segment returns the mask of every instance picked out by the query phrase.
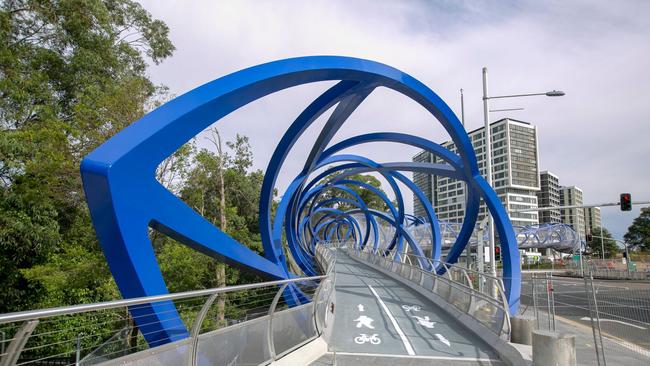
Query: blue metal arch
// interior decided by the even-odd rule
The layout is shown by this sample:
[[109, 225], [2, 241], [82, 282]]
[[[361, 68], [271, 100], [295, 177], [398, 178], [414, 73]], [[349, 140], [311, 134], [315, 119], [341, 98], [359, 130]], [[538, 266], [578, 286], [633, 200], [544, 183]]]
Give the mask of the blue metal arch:
[[[421, 105], [441, 123], [458, 149], [459, 173], [469, 184], [469, 190], [479, 191], [495, 219], [495, 225], [504, 249], [503, 254], [506, 291], [513, 313], [517, 309], [519, 298], [519, 263], [515, 237], [508, 217], [494, 192], [480, 175], [470, 140], [453, 112], [435, 93], [411, 76], [391, 67], [367, 60], [333, 56], [318, 56], [281, 60], [245, 69], [212, 81], [166, 103], [124, 129], [85, 157], [81, 165], [81, 173], [87, 201], [98, 238], [120, 291], [125, 298], [168, 293], [148, 236], [148, 228], [152, 227], [186, 245], [233, 266], [275, 279], [292, 277], [287, 267], [281, 240], [275, 228], [285, 226], [295, 235], [299, 219], [271, 221], [272, 193], [281, 167], [292, 146], [312, 122], [330, 108], [336, 106], [305, 162], [302, 175], [307, 178], [322, 160], [326, 146], [344, 122], [376, 87], [385, 87], [403, 94]], [[168, 156], [211, 124], [248, 103], [280, 90], [303, 84], [330, 80], [341, 81], [313, 101], [291, 125], [281, 140], [269, 163], [263, 184], [260, 201], [260, 228], [265, 256], [260, 256], [221, 231], [162, 186], [155, 178], [156, 167]], [[149, 344], [165, 343], [183, 338], [188, 334], [171, 302], [139, 307], [131, 310]], [[280, 218], [294, 215], [306, 180], [300, 179], [293, 188], [296, 196], [282, 207]], [[397, 226], [404, 225], [405, 211], [399, 206]], [[304, 265], [313, 265], [313, 260], [305, 255]]]

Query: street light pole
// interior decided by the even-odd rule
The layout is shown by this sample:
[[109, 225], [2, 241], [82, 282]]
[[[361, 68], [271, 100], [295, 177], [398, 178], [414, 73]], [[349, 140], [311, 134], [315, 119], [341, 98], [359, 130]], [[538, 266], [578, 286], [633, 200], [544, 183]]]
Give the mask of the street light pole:
[[[464, 97], [463, 90], [461, 87], [460, 91], [461, 111], [461, 123], [464, 129], [465, 127], [465, 122], [464, 101]], [[468, 269], [471, 269], [471, 245], [468, 243], [466, 247], [466, 264]], [[465, 183], [463, 187], [464, 209], [466, 212], [467, 206], [467, 187]]]
[[[483, 93], [484, 127], [485, 154], [486, 180], [488, 185], [492, 186], [492, 157], [491, 134], [489, 119], [489, 99], [522, 97], [539, 96], [545, 96], [552, 97], [565, 96], [564, 92], [556, 90], [540, 93], [514, 94], [510, 95], [492, 96], [488, 96], [488, 84], [487, 67], [483, 67], [482, 71]], [[490, 275], [496, 276], [495, 245], [493, 217], [486, 208], [487, 224], [487, 230], [489, 238]]]
[[[485, 126], [484, 130], [485, 154], [486, 180], [489, 186], [492, 186], [492, 159], [491, 136], [491, 132], [489, 123], [488, 86], [488, 81], [487, 68], [483, 67], [482, 71], [483, 91], [483, 100], [484, 122]], [[489, 245], [490, 273], [492, 276], [496, 276], [496, 267], [494, 258], [495, 246], [493, 223], [492, 217], [488, 210], [485, 211], [488, 218], [487, 226], [488, 240]]]

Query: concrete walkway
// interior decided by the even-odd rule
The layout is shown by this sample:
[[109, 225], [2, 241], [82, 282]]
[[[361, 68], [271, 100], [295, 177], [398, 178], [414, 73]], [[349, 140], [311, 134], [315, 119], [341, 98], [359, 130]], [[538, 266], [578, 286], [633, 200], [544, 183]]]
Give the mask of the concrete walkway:
[[334, 330], [327, 355], [319, 360], [313, 365], [331, 365], [336, 358], [336, 365], [355, 364], [391, 365], [396, 363], [410, 365], [441, 363], [450, 363], [454, 365], [478, 365], [501, 364], [493, 350], [480, 339], [463, 328], [460, 324], [440, 310], [438, 306], [392, 279], [368, 266], [353, 260], [340, 251], [336, 266], [336, 301]]

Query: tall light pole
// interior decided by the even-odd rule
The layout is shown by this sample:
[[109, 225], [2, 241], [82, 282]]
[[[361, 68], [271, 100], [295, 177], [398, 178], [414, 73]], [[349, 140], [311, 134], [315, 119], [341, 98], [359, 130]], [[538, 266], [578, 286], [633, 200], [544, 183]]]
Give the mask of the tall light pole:
[[[465, 122], [464, 101], [464, 97], [463, 90], [461, 87], [460, 91], [461, 111], [461, 123], [463, 127], [464, 129], [465, 127]], [[468, 269], [470, 269], [471, 263], [471, 245], [468, 243], [466, 247], [466, 264]], [[466, 183], [464, 183], [463, 188], [463, 195], [465, 202], [467, 201], [467, 188]], [[477, 252], [480, 248], [477, 247]], [[464, 205], [466, 206], [466, 203]]]
[[[566, 94], [564, 92], [555, 90], [543, 93], [537, 93], [521, 94], [498, 96], [488, 96], [488, 79], [487, 68], [483, 67], [482, 71], [483, 91], [484, 130], [485, 152], [486, 180], [489, 185], [492, 186], [492, 157], [491, 134], [489, 119], [489, 105], [488, 101], [491, 99], [504, 98], [525, 97], [530, 96], [562, 96]], [[490, 271], [491, 275], [496, 276], [495, 245], [493, 218], [487, 209], [486, 214], [488, 218], [487, 229], [489, 241], [490, 259]]]

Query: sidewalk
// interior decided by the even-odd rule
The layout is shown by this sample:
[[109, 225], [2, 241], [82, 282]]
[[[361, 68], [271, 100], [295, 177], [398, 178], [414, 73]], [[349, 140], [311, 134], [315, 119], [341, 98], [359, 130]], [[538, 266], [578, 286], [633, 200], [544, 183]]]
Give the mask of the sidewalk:
[[[590, 366], [597, 365], [596, 352], [594, 346], [594, 337], [591, 327], [573, 321], [556, 315], [556, 330], [559, 332], [567, 332], [575, 335], [576, 352], [578, 365]], [[624, 341], [609, 337], [603, 333], [603, 345], [605, 349], [605, 353], [606, 361], [608, 366], [647, 366], [650, 359], [650, 351], [645, 352], [632, 345]], [[534, 316], [533, 307], [528, 307], [524, 313], [526, 315]]]

